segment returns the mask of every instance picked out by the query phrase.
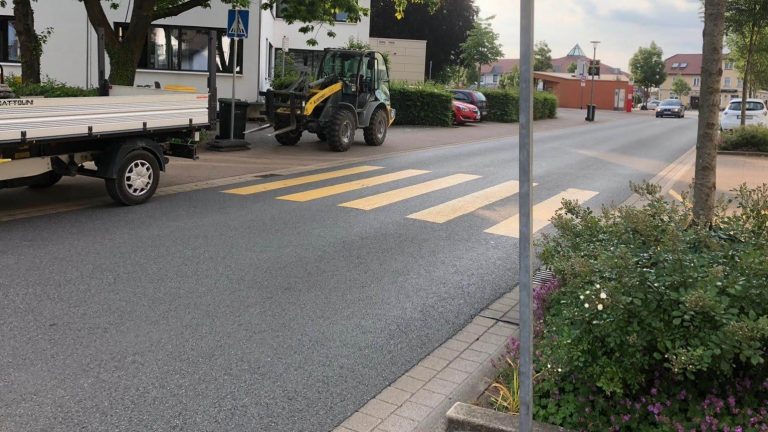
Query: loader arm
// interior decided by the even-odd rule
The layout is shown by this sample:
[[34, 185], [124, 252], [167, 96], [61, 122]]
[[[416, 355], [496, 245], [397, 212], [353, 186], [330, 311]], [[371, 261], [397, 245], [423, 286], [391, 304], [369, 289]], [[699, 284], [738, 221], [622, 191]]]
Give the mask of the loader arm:
[[310, 116], [318, 104], [334, 94], [341, 91], [344, 85], [340, 82], [338, 82], [320, 91], [310, 98], [307, 102], [304, 108], [304, 116]]

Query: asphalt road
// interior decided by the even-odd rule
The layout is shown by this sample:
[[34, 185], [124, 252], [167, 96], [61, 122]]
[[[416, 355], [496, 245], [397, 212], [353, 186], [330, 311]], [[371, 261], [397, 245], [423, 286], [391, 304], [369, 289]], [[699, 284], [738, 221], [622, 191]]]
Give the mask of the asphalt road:
[[[216, 431], [325, 431], [333, 428], [472, 319], [474, 315], [513, 286], [517, 278], [517, 239], [483, 231], [517, 212], [516, 195], [439, 225], [405, 216], [517, 178], [517, 142], [505, 139], [416, 152], [371, 162], [378, 170], [248, 195], [235, 195], [212, 189], [159, 197], [136, 208], [103, 207], [0, 223], [0, 329], [0, 431], [116, 431], [173, 430]], [[695, 144], [696, 121], [633, 116], [621, 121], [537, 134], [534, 153], [535, 199], [537, 203], [573, 187], [599, 193], [587, 203], [594, 208], [629, 197], [628, 182], [649, 179]], [[440, 190], [367, 211], [338, 204], [456, 174], [481, 176]], [[275, 197], [409, 169], [430, 171], [412, 177], [305, 202], [281, 200]], [[258, 181], [264, 183], [287, 179], [278, 177]]]

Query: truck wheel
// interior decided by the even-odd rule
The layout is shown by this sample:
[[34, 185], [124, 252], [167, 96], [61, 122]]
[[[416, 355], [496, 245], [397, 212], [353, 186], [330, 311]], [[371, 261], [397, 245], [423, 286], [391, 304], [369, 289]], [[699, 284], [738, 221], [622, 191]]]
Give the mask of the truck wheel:
[[287, 146], [291, 146], [295, 145], [300, 141], [302, 133], [301, 131], [291, 131], [275, 135], [276, 140], [282, 145]]
[[326, 131], [328, 139], [329, 148], [333, 151], [342, 152], [349, 150], [353, 142], [356, 128], [355, 120], [351, 112], [345, 109], [340, 109], [333, 114]]
[[159, 166], [157, 161], [152, 154], [144, 150], [136, 150], [127, 155], [118, 168], [116, 179], [105, 179], [106, 189], [111, 198], [118, 203], [128, 206], [140, 204], [150, 199], [156, 191], [159, 183]]
[[386, 137], [387, 133], [388, 119], [387, 115], [383, 109], [377, 109], [372, 115], [369, 126], [364, 129], [364, 136], [366, 144], [370, 146], [378, 146], [382, 145]]
[[63, 175], [57, 173], [53, 171], [49, 171], [47, 172], [35, 177], [37, 177], [32, 184], [29, 185], [30, 188], [35, 189], [41, 189], [50, 187], [54, 185], [60, 181]]
[[317, 135], [318, 139], [323, 142], [327, 141], [328, 138], [327, 137], [326, 133], [323, 131], [318, 131], [316, 135]]

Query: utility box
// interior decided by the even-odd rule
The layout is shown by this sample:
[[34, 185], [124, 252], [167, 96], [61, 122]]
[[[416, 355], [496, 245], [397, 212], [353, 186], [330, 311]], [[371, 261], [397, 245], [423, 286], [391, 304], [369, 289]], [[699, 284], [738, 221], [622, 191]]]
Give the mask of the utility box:
[[219, 100], [219, 139], [238, 139], [242, 140], [245, 136], [244, 132], [246, 127], [248, 108], [250, 104], [246, 101], [236, 99], [234, 113], [235, 117], [234, 126], [234, 135], [229, 134], [232, 123], [232, 100], [223, 98]]

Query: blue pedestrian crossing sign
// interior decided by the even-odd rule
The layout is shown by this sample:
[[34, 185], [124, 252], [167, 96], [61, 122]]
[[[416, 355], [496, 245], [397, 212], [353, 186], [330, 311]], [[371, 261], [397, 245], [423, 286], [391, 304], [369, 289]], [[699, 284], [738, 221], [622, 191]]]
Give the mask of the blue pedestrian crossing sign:
[[233, 9], [228, 11], [227, 36], [230, 38], [248, 38], [249, 10], [237, 10]]

